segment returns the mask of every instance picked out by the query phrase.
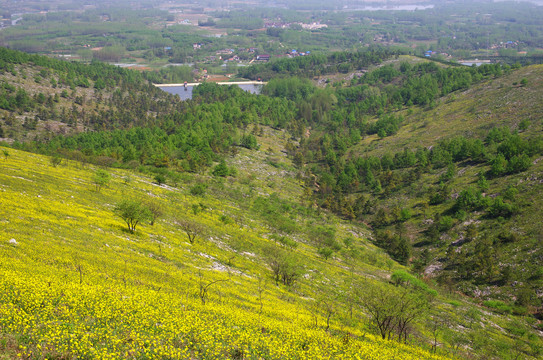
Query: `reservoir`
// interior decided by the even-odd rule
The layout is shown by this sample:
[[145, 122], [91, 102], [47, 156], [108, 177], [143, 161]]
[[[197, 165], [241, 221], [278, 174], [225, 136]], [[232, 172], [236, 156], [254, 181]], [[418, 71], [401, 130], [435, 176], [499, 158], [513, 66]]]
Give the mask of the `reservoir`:
[[346, 6], [343, 10], [358, 11], [408, 11], [425, 10], [434, 8], [434, 5], [418, 5], [414, 4], [412, 5], [404, 5], [388, 6], [390, 5], [384, 6], [356, 6], [352, 8]]
[[[192, 99], [192, 94], [193, 88], [199, 84], [195, 83], [191, 83], [186, 85], [182, 84], [157, 84], [156, 86], [165, 91], [172, 94], [177, 95], [183, 100]], [[238, 86], [242, 89], [248, 92], [259, 95], [265, 82], [235, 82], [229, 83], [217, 83], [220, 85]]]

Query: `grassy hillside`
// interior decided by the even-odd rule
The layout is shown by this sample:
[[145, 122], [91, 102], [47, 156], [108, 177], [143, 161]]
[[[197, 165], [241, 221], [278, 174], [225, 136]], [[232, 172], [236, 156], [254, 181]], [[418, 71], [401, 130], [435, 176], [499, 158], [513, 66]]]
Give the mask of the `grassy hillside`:
[[[397, 358], [408, 359], [466, 357], [465, 347], [471, 346], [470, 357], [499, 357], [511, 351], [528, 358], [538, 353], [541, 341], [524, 318], [511, 319], [482, 310], [461, 298], [439, 295], [431, 300], [430, 309], [412, 325], [407, 346], [393, 340], [383, 340], [376, 333], [363, 306], [363, 294], [381, 289], [393, 295], [398, 288], [386, 283], [391, 272], [401, 268], [366, 240], [368, 233], [331, 215], [301, 208], [291, 200], [301, 196], [303, 189], [291, 178], [293, 167], [269, 136], [282, 136], [267, 128], [259, 141], [269, 144], [267, 152], [243, 151], [228, 163], [238, 163], [238, 177], [217, 180], [206, 175], [187, 175], [177, 186], [159, 185], [143, 174], [108, 169], [112, 177], [109, 185], [98, 191], [93, 181], [96, 169], [70, 160], [53, 167], [50, 158], [9, 149], [0, 162], [1, 206], [0, 230], [1, 282], [0, 314], [1, 348], [5, 358], [223, 358], [240, 359]], [[131, 234], [121, 219], [114, 215], [113, 208], [124, 198], [143, 199], [157, 203], [164, 213], [152, 226], [143, 222]], [[312, 226], [334, 226], [337, 239], [349, 238], [350, 242], [328, 260], [319, 255], [307, 233]], [[300, 277], [289, 286], [274, 281], [269, 259], [270, 251], [280, 251], [295, 258]], [[191, 245], [179, 225], [185, 219], [203, 226], [195, 242]], [[273, 217], [273, 203], [268, 203], [268, 211], [262, 211], [262, 207], [276, 183], [285, 193], [273, 201], [284, 209]], [[205, 180], [209, 185], [204, 195], [191, 195], [191, 188]], [[296, 242], [288, 248], [272, 238], [281, 232]], [[278, 231], [276, 220], [288, 223], [289, 219], [297, 225], [288, 233]], [[430, 353], [434, 334], [437, 338], [437, 354]]]
[[[469, 159], [458, 161], [448, 168], [437, 166], [425, 171], [408, 186], [404, 184], [380, 197], [380, 203], [390, 216], [394, 208], [409, 208], [413, 217], [405, 223], [407, 233], [413, 245], [419, 271], [447, 282], [452, 278], [463, 283], [460, 288], [466, 293], [483, 298], [491, 294], [507, 301], [524, 298], [523, 305], [534, 306], [531, 311], [537, 311], [540, 295], [537, 290], [540, 284], [542, 224], [539, 220], [543, 214], [539, 205], [543, 201], [541, 182], [542, 167], [540, 154], [531, 157], [529, 169], [519, 173], [492, 177], [492, 161], [480, 162]], [[350, 150], [347, 157], [354, 158], [361, 155], [382, 157], [386, 155], [401, 153], [406, 149], [435, 148], [439, 143], [460, 137], [483, 140], [490, 150], [485, 155], [490, 161], [498, 144], [492, 145], [489, 139], [492, 130], [500, 129], [517, 134], [519, 140], [536, 144], [543, 130], [541, 94], [543, 90], [543, 66], [537, 65], [518, 69], [504, 76], [483, 82], [465, 91], [454, 93], [442, 98], [434, 107], [414, 108], [402, 111], [405, 119], [397, 133], [383, 138], [371, 134]], [[503, 216], [492, 215], [491, 210], [476, 209], [454, 219], [459, 196], [469, 188], [480, 188], [488, 200], [503, 196], [512, 206], [513, 212]], [[461, 266], [479, 255], [475, 248], [485, 238], [491, 250], [484, 255], [492, 259], [488, 274], [475, 273], [465, 274]], [[437, 235], [429, 234], [437, 215], [453, 216], [452, 222], [442, 225]], [[430, 197], [442, 188], [446, 193], [444, 201], [436, 206]], [[406, 176], [407, 170], [394, 170], [392, 178]], [[481, 176], [486, 177], [482, 186]], [[508, 286], [513, 283], [517, 285], [512, 288]]]
[[382, 155], [386, 152], [395, 152], [402, 151], [406, 146], [413, 148], [420, 146], [428, 147], [436, 144], [439, 140], [461, 135], [485, 138], [489, 130], [495, 127], [506, 126], [512, 130], [517, 130], [522, 121], [527, 121], [528, 128], [520, 131], [527, 130], [531, 133], [536, 134], [542, 130], [543, 106], [541, 95], [543, 91], [543, 65], [535, 65], [517, 69], [509, 74], [474, 86], [468, 90], [454, 93], [440, 99], [434, 108], [412, 108], [403, 112], [405, 119], [402, 127], [395, 136], [388, 137], [381, 139], [376, 135], [366, 137], [358, 146], [352, 149], [353, 153], [363, 151], [371, 155]]

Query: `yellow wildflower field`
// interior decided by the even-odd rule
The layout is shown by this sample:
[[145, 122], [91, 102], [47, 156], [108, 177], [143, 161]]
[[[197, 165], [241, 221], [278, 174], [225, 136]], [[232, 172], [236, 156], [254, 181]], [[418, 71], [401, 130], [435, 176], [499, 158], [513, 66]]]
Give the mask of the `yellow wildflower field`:
[[[275, 285], [258, 249], [270, 242], [265, 236], [266, 226], [247, 218], [246, 224], [226, 223], [220, 219], [223, 213], [236, 214], [236, 205], [226, 205], [211, 197], [205, 198], [206, 210], [196, 214], [189, 209], [203, 201], [188, 194], [186, 187], [157, 186], [147, 176], [109, 169], [113, 177], [108, 187], [97, 192], [91, 180], [96, 168], [69, 162], [54, 167], [46, 157], [9, 149], [10, 155], [0, 161], [0, 331], [2, 337], [13, 339], [12, 357], [22, 359], [436, 359], [443, 358], [417, 347], [384, 340], [366, 331], [364, 327], [332, 321], [330, 328], [326, 328], [323, 314], [312, 311], [312, 288], [305, 281], [293, 289]], [[113, 216], [113, 208], [122, 198], [152, 197], [168, 215], [153, 225], [141, 224], [134, 234], [127, 231], [122, 220]], [[302, 244], [298, 250], [306, 261], [328, 277], [349, 272], [340, 266], [321, 263], [309, 246]], [[175, 225], [174, 217], [184, 217], [202, 224], [208, 231], [194, 244], [188, 244], [184, 233]]]

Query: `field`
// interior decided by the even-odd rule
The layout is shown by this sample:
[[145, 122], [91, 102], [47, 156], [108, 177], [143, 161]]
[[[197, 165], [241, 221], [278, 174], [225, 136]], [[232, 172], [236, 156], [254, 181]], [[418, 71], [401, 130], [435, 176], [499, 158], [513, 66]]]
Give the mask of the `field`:
[[[224, 214], [234, 219], [239, 212], [235, 204], [228, 206], [209, 196], [199, 198], [189, 195], [184, 184], [176, 188], [152, 183], [151, 179], [138, 174], [113, 171], [109, 186], [98, 191], [92, 181], [94, 169], [83, 164], [68, 162], [53, 166], [48, 158], [9, 149], [1, 164], [1, 250], [0, 346], [5, 358], [101, 358], [143, 358], [322, 359], [359, 358], [388, 359], [398, 357], [404, 359], [441, 358], [420, 349], [392, 341], [384, 341], [369, 333], [353, 319], [351, 327], [333, 320], [329, 330], [324, 330], [325, 320], [315, 304], [315, 287], [306, 283], [330, 281], [325, 277], [339, 278], [348, 272], [335, 260], [327, 271], [323, 260], [316, 258], [311, 247], [301, 243], [297, 252], [303, 255], [306, 272], [302, 277], [313, 280], [290, 289], [274, 284], [259, 253], [262, 247], [273, 245], [265, 236], [270, 232], [264, 225], [246, 218], [226, 221]], [[115, 203], [126, 197], [133, 198], [150, 197], [162, 207], [167, 215], [152, 226], [143, 223], [131, 234], [112, 212]], [[179, 218], [188, 218], [205, 225], [207, 232], [191, 245], [174, 221]], [[377, 259], [383, 256], [370, 245], [366, 244]], [[206, 208], [194, 215], [192, 204]]]

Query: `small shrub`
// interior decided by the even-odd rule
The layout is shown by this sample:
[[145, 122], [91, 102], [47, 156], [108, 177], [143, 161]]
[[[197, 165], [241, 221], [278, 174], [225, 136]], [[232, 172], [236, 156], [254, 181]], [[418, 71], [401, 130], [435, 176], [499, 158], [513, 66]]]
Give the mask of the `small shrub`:
[[431, 288], [425, 283], [421, 280], [403, 270], [399, 270], [392, 273], [391, 280], [398, 286], [411, 287], [416, 290], [421, 291], [433, 296], [437, 296], [437, 291]]
[[451, 305], [455, 307], [458, 307], [462, 305], [459, 301], [453, 300], [449, 301], [448, 303]]
[[410, 210], [407, 208], [402, 208], [400, 212], [400, 215], [399, 220], [403, 222], [407, 221], [408, 220], [412, 217]]
[[200, 196], [204, 195], [207, 189], [207, 186], [204, 184], [197, 184], [193, 186], [192, 186], [189, 191], [190, 191], [190, 194], [196, 196]]
[[53, 167], [56, 167], [62, 163], [62, 158], [57, 153], [50, 158], [50, 162]]
[[164, 184], [166, 181], [166, 176], [163, 174], [158, 174], [154, 176], [154, 179], [157, 184], [160, 185]]
[[528, 129], [530, 125], [530, 120], [526, 119], [524, 119], [519, 123], [519, 127], [518, 125], [519, 130], [524, 131]]
[[298, 247], [298, 243], [290, 238], [285, 236], [274, 236], [273, 238], [278, 242], [284, 246], [293, 249], [297, 247]]
[[513, 174], [525, 171], [529, 169], [532, 164], [530, 158], [525, 154], [519, 154], [521, 155], [516, 155], [512, 157], [509, 161], [506, 166], [506, 172], [510, 174]]
[[102, 169], [98, 169], [92, 177], [92, 181], [96, 186], [96, 191], [100, 191], [101, 187], [106, 187], [110, 181], [111, 177], [111, 175], [106, 171]]
[[439, 223], [438, 228], [440, 232], [445, 232], [452, 228], [454, 224], [454, 220], [452, 217], [448, 216], [443, 216], [439, 221]]
[[318, 249], [318, 254], [322, 256], [325, 260], [327, 260], [332, 256], [334, 251], [330, 248], [328, 247], [325, 247]]
[[225, 177], [229, 175], [230, 174], [230, 170], [226, 164], [224, 160], [223, 160], [217, 165], [216, 165], [212, 171], [212, 174], [215, 176], [221, 177]]
[[259, 147], [257, 140], [255, 136], [251, 134], [247, 134], [249, 135], [243, 135], [240, 142], [240, 146], [244, 147], [248, 149], [258, 149]]
[[233, 220], [229, 217], [223, 214], [219, 217], [219, 220], [225, 224], [229, 224], [233, 223]]
[[487, 307], [500, 314], [512, 314], [513, 309], [512, 306], [508, 305], [501, 301], [495, 300], [490, 300], [482, 302], [484, 303], [482, 304]]
[[510, 217], [514, 214], [516, 210], [514, 206], [515, 205], [509, 204], [511, 203], [504, 202], [502, 198], [498, 196], [498, 197], [495, 198], [493, 203], [489, 210], [489, 216], [494, 218], [501, 217], [506, 218]]

